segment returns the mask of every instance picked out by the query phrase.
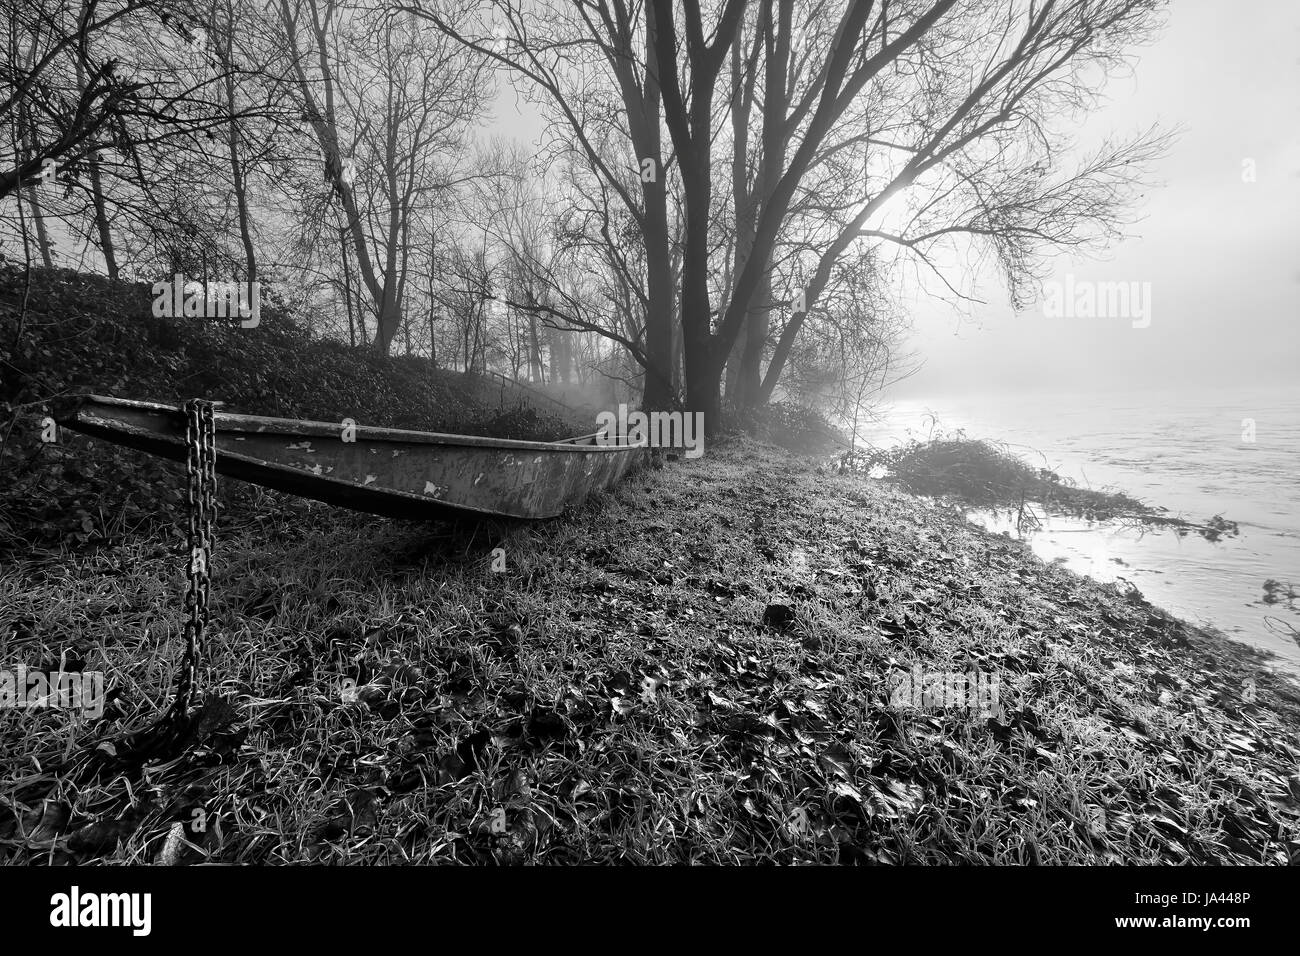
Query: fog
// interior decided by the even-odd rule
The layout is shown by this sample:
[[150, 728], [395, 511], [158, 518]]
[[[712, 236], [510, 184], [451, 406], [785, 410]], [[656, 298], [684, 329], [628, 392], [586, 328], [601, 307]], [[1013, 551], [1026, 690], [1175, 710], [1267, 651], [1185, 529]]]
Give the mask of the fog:
[[[1118, 390], [1140, 387], [1183, 389], [1217, 383], [1226, 386], [1282, 385], [1300, 382], [1300, 140], [1300, 5], [1220, 4], [1204, 0], [1178, 0], [1162, 38], [1140, 52], [1131, 76], [1115, 76], [1106, 88], [1107, 101], [1080, 134], [1085, 143], [1105, 133], [1130, 134], [1155, 122], [1184, 131], [1154, 171], [1163, 185], [1146, 195], [1134, 236], [1113, 246], [1105, 261], [1061, 257], [1053, 262], [1053, 279], [1152, 283], [1151, 323], [1142, 329], [1123, 319], [1046, 318], [1040, 305], [1016, 316], [993, 275], [982, 275], [980, 289], [988, 304], [968, 307], [968, 315], [932, 297], [917, 297], [911, 305], [916, 326], [909, 343], [925, 366], [892, 393], [915, 396], [983, 391], [1058, 391]], [[1243, 182], [1244, 161], [1254, 160], [1255, 182]], [[1274, 21], [1275, 27], [1261, 31], [1261, 20]]]

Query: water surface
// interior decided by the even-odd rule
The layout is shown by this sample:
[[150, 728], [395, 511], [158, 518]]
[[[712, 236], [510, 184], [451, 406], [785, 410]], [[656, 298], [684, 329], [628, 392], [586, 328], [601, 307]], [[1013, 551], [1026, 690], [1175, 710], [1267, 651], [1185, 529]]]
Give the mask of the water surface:
[[[1113, 487], [1198, 523], [1218, 514], [1239, 524], [1240, 535], [1215, 544], [1194, 535], [1180, 537], [1169, 531], [1145, 531], [1046, 516], [1041, 529], [1026, 535], [1036, 553], [1103, 582], [1123, 578], [1140, 588], [1149, 600], [1186, 619], [1217, 627], [1225, 633], [1278, 655], [1277, 666], [1300, 676], [1300, 649], [1286, 625], [1300, 630], [1300, 601], [1266, 603], [1264, 583], [1268, 578], [1300, 587], [1300, 387], [1249, 391], [1208, 389], [1200, 392], [1136, 391], [1125, 393], [947, 397], [927, 401], [899, 400], [877, 410], [879, 421], [859, 428], [859, 434], [873, 444], [887, 446], [940, 431], [964, 430], [968, 437], [1004, 442], [1013, 451], [1086, 487]], [[1015, 532], [1015, 517], [972, 511], [971, 519], [994, 530]]]

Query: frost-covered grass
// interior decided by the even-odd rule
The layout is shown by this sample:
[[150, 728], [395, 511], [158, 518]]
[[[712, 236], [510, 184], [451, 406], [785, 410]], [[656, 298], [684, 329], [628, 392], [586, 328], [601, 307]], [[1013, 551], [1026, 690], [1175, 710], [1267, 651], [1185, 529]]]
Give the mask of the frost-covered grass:
[[[240, 496], [222, 516], [215, 559], [212, 632], [204, 687], [234, 707], [187, 755], [136, 774], [88, 776], [86, 754], [161, 712], [181, 646], [181, 531], [155, 527], [25, 555], [0, 569], [0, 663], [103, 670], [112, 701], [102, 721], [87, 722], [60, 711], [0, 711], [0, 853], [8, 862], [413, 862], [1278, 863], [1296, 860], [1300, 812], [1295, 688], [1264, 671], [1248, 649], [1171, 618], [1140, 599], [1040, 562], [1021, 544], [976, 530], [947, 509], [853, 474], [833, 474], [767, 446], [741, 440], [630, 478], [615, 492], [560, 520], [534, 525], [431, 526], [382, 520], [276, 495]], [[978, 672], [998, 682], [1001, 713], [890, 703], [901, 676], [919, 665], [925, 675]], [[504, 548], [505, 571], [494, 571], [494, 548]]]

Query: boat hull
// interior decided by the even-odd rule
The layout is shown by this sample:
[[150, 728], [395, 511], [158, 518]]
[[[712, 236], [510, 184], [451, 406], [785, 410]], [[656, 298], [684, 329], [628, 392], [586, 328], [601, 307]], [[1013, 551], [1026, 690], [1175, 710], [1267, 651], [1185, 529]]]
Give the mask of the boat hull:
[[[596, 445], [577, 442], [533, 442], [233, 414], [215, 411], [216, 472], [231, 477], [354, 510], [401, 518], [498, 517], [536, 519], [556, 516], [594, 493], [610, 489], [632, 468], [645, 449], [638, 445]], [[185, 461], [185, 411], [174, 406], [85, 394], [59, 402], [55, 419], [76, 431], [168, 459]]]

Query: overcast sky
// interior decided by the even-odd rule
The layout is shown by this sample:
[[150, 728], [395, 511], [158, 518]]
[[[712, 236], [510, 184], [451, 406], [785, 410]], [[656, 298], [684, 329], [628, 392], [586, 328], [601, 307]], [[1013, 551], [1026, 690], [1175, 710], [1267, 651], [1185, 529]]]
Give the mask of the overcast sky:
[[[1151, 283], [1151, 324], [1145, 329], [1123, 319], [1046, 318], [1040, 306], [1015, 316], [992, 280], [982, 286], [989, 305], [973, 309], [974, 321], [959, 318], [951, 307], [923, 299], [915, 302], [912, 345], [927, 364], [919, 373], [890, 391], [897, 396], [957, 395], [981, 391], [1090, 391], [1137, 387], [1192, 388], [1211, 381], [1234, 386], [1300, 384], [1300, 4], [1292, 0], [1175, 0], [1165, 31], [1153, 45], [1143, 48], [1131, 76], [1113, 78], [1107, 87], [1107, 104], [1093, 116], [1086, 132], [1132, 133], [1155, 122], [1186, 129], [1155, 173], [1165, 185], [1147, 194], [1133, 237], [1114, 246], [1105, 261], [1063, 259], [1055, 264], [1055, 277]], [[1243, 159], [1255, 159], [1257, 182], [1242, 182]]]

